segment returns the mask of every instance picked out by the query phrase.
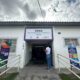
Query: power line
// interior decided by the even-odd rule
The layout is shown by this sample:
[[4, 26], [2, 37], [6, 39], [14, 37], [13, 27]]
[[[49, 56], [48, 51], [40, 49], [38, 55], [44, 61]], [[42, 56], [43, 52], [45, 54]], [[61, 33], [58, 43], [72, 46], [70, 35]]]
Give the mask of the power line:
[[42, 17], [44, 17], [43, 14], [41, 7], [39, 0], [37, 0], [41, 13]]

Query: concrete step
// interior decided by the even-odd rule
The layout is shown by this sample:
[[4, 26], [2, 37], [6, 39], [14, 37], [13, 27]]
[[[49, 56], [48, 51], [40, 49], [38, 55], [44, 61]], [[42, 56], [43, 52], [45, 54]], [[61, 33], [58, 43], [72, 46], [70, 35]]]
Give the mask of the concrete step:
[[19, 74], [15, 80], [61, 80], [57, 72], [58, 71], [53, 68], [50, 70], [46, 70], [48, 69], [44, 66], [28, 66], [24, 68], [25, 69], [20, 70]]
[[37, 74], [39, 75], [32, 75], [20, 76], [18, 75], [16, 79], [14, 80], [60, 80], [59, 76], [58, 75], [54, 76], [53, 74], [53, 76], [47, 75], [43, 75]]

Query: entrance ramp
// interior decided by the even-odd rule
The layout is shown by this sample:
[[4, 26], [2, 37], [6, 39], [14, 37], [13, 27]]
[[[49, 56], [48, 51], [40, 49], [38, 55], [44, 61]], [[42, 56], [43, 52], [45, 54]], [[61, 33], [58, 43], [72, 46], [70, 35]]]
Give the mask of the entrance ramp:
[[31, 65], [33, 66], [30, 65], [24, 68], [25, 69], [20, 70], [20, 72], [16, 79], [14, 80], [61, 80], [58, 74], [57, 70], [53, 69], [53, 68], [49, 70], [48, 70], [46, 66], [42, 65]]

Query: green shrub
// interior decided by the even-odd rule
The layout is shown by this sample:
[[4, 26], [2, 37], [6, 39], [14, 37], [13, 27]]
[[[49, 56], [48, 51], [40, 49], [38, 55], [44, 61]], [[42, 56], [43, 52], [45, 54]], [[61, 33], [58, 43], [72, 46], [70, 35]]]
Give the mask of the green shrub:
[[1, 77], [0, 76], [0, 80], [14, 80], [15, 78], [18, 74], [19, 73], [11, 73], [7, 74], [5, 76]]
[[63, 80], [80, 80], [80, 79], [78, 79], [75, 75], [71, 74], [59, 74], [60, 78]]

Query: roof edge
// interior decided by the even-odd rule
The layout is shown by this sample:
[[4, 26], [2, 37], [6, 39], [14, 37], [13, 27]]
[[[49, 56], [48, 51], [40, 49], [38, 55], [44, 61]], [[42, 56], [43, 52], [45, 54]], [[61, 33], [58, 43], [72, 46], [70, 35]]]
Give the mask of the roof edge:
[[0, 21], [0, 26], [80, 26], [80, 22], [39, 22], [31, 21], [33, 22], [29, 21]]

